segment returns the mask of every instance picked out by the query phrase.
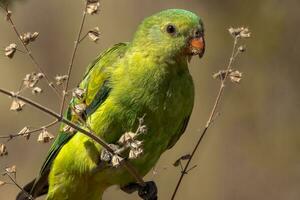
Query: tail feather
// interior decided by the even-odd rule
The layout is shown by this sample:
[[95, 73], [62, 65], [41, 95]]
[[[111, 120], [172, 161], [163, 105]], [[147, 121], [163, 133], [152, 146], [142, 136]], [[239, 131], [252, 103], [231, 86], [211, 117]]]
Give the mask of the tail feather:
[[45, 173], [44, 173], [40, 176], [37, 178], [33, 180], [23, 187], [23, 191], [19, 192], [19, 193], [16, 198], [16, 200], [30, 200], [29, 195], [34, 199], [37, 197], [47, 194], [48, 192], [49, 185], [48, 184], [48, 178], [49, 170], [45, 170]]
[[17, 196], [16, 199], [17, 200], [26, 200], [30, 199], [28, 197], [29, 194], [30, 196], [30, 192], [34, 184], [36, 179], [33, 180], [26, 185], [24, 186], [23, 191], [20, 191]]

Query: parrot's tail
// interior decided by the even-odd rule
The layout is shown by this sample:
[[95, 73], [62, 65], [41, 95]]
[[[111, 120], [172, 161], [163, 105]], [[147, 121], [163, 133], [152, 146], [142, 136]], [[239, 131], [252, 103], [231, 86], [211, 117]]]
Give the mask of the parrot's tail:
[[23, 187], [23, 190], [17, 195], [16, 200], [30, 200], [34, 199], [39, 196], [41, 196], [45, 194], [47, 194], [48, 190], [48, 184], [40, 184], [40, 180], [42, 179], [35, 180], [37, 179], [35, 179], [33, 180]]
[[19, 193], [16, 198], [16, 200], [28, 200], [30, 199], [29, 196], [32, 188], [35, 182], [35, 178], [34, 180], [30, 182], [26, 185], [24, 186], [22, 191], [20, 192]]

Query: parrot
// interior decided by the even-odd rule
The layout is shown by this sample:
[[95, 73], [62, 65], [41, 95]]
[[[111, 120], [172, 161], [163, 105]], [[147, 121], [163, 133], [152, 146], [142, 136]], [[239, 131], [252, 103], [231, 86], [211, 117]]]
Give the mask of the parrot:
[[[116, 44], [99, 55], [88, 67], [84, 76], [77, 89], [81, 91], [72, 97], [64, 115], [69, 120], [78, 124], [83, 120], [91, 130], [109, 144], [116, 145], [125, 132], [137, 130], [141, 118], [146, 127], [146, 133], [141, 134], [137, 137], [142, 143], [142, 152], [140, 156], [134, 159], [125, 158], [134, 168], [141, 177], [145, 176], [156, 164], [163, 152], [172, 148], [186, 130], [193, 109], [195, 92], [193, 80], [188, 67], [192, 57], [197, 55], [201, 59], [205, 51], [204, 26], [201, 18], [193, 12], [181, 9], [166, 9], [146, 18], [142, 21], [130, 42]], [[145, 182], [144, 186], [139, 185], [131, 174], [123, 166], [114, 167], [101, 159], [104, 148], [92, 139], [77, 131], [71, 130], [65, 125], [61, 125], [58, 135], [52, 145], [37, 178], [25, 185], [23, 190], [17, 195], [16, 200], [27, 200], [29, 194], [33, 199], [45, 194], [47, 200], [101, 200], [105, 190], [112, 185], [117, 185], [128, 194], [137, 191], [141, 198], [148, 200], [157, 199], [157, 187], [153, 181]], [[73, 111], [80, 107], [80, 119]]]

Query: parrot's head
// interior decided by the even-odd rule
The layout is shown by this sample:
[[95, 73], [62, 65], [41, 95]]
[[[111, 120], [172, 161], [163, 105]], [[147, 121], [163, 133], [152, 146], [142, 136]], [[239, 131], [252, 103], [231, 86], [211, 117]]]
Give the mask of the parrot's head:
[[149, 17], [145, 19], [139, 27], [134, 37], [133, 44], [141, 47], [145, 51], [158, 55], [165, 55], [168, 57], [175, 57], [179, 56], [187, 58], [187, 60], [190, 60], [192, 56], [197, 55], [201, 58], [203, 55], [205, 50], [204, 31], [204, 27], [201, 19], [195, 14], [189, 11], [184, 10], [180, 9], [168, 9], [170, 10], [165, 10]]

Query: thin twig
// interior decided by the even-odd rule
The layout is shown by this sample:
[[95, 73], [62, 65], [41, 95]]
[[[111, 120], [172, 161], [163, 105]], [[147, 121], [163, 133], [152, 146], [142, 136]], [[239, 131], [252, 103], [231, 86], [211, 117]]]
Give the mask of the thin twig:
[[87, 32], [87, 34], [86, 32], [84, 36], [82, 36], [82, 37], [78, 42], [79, 44], [88, 36], [89, 32]]
[[[92, 139], [103, 147], [108, 151], [114, 155], [116, 154], [114, 150], [110, 147], [108, 143], [106, 143], [103, 139], [92, 133], [82, 128], [76, 124], [69, 120], [52, 110], [40, 104], [20, 95], [10, 92], [4, 89], [0, 88], [0, 93], [4, 94], [11, 97], [16, 98], [32, 106], [49, 115], [57, 119], [58, 121], [63, 123], [69, 126]], [[136, 180], [141, 186], [145, 186], [145, 184], [142, 178], [131, 164], [124, 159], [119, 163], [136, 179]]]
[[49, 128], [49, 127], [53, 126], [58, 123], [58, 122], [57, 118], [56, 120], [50, 123], [38, 128], [30, 130], [30, 131], [22, 133], [16, 133], [3, 136], [0, 136], [0, 139], [5, 139], [12, 140], [13, 138], [21, 136], [30, 134], [44, 130], [45, 128]]
[[192, 152], [190, 157], [187, 162], [184, 168], [178, 181], [174, 191], [172, 195], [171, 200], [174, 200], [184, 177], [187, 173], [189, 171], [188, 168], [197, 150], [207, 131], [210, 126], [215, 115], [216, 111], [221, 99], [225, 86], [225, 84], [229, 74], [229, 70], [230, 70], [235, 59], [237, 54], [236, 53], [236, 48], [239, 37], [235, 37], [231, 55], [226, 71], [225, 77], [222, 79], [221, 80], [220, 87], [213, 107], [208, 120]]
[[5, 172], [7, 173], [2, 174], [8, 176], [11, 181], [12, 181], [14, 185], [18, 187], [26, 196], [28, 199], [33, 200], [33, 197], [20, 186], [16, 181], [10, 174], [11, 173]]
[[44, 76], [46, 81], [48, 84], [59, 97], [60, 95], [60, 94], [55, 86], [50, 80], [50, 79], [46, 74], [42, 67], [39, 65], [37, 61], [33, 55], [31, 51], [24, 42], [21, 37], [21, 35], [11, 17], [8, 12], [8, 9], [6, 8], [1, 7], [6, 13], [8, 17], [7, 18], [9, 23], [16, 34], [19, 40], [26, 51], [26, 52], [35, 66], [36, 68], [39, 72], [43, 73]]
[[69, 84], [70, 80], [70, 77], [72, 70], [75, 58], [78, 47], [79, 42], [82, 32], [86, 17], [86, 11], [88, 3], [88, 1], [86, 1], [85, 6], [83, 13], [82, 19], [80, 25], [79, 32], [78, 30], [77, 38], [74, 44], [74, 48], [72, 53], [70, 63], [68, 68], [67, 77], [66, 83], [65, 83], [62, 96], [62, 99], [60, 111], [60, 115], [64, 114], [63, 113], [66, 97]]

